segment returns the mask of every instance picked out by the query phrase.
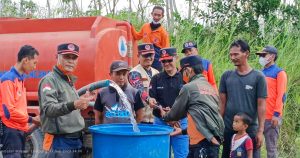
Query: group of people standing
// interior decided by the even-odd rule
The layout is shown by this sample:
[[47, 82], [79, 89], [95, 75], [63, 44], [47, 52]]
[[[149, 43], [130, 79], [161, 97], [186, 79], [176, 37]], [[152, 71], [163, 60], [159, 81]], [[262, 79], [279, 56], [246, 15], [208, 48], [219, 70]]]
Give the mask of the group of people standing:
[[[277, 157], [277, 141], [282, 120], [283, 105], [286, 98], [287, 77], [285, 72], [275, 64], [279, 53], [274, 46], [266, 46], [262, 51], [257, 53], [259, 57], [259, 62], [263, 67], [262, 72], [254, 69], [247, 63], [250, 55], [250, 48], [246, 41], [236, 40], [230, 45], [229, 56], [236, 69], [227, 71], [222, 75], [219, 88], [215, 81], [212, 63], [208, 60], [200, 57], [196, 43], [188, 41], [183, 44], [182, 53], [186, 56], [180, 60], [177, 49], [170, 46], [168, 35], [160, 22], [164, 15], [164, 9], [156, 5], [152, 11], [153, 22], [145, 24], [139, 33], [132, 27], [133, 36], [135, 40], [143, 39], [143, 43], [138, 46], [138, 56], [139, 64], [131, 69], [126, 62], [117, 60], [112, 62], [110, 69], [110, 78], [122, 89], [131, 105], [138, 123], [166, 125], [173, 126], [175, 131], [171, 133], [171, 145], [175, 158], [218, 158], [220, 145], [223, 145], [222, 158], [247, 157], [260, 157], [259, 150], [265, 136], [268, 158]], [[38, 59], [39, 52], [31, 46], [23, 46], [18, 53], [18, 60], [15, 66], [1, 77], [0, 92], [1, 137], [2, 153], [4, 157], [22, 157], [25, 139], [24, 134], [40, 124], [44, 135], [43, 149], [47, 158], [69, 158], [80, 157], [80, 150], [82, 146], [82, 130], [85, 126], [84, 120], [79, 111], [86, 109], [93, 97], [89, 92], [79, 97], [74, 86], [76, 78], [73, 74], [78, 62], [79, 54], [79, 47], [72, 43], [65, 43], [58, 46], [57, 51], [57, 62], [52, 71], [40, 81], [38, 91], [40, 111], [40, 116], [30, 117], [27, 113], [26, 90], [24, 86], [24, 75], [35, 69]], [[101, 88], [97, 94], [94, 108], [96, 124], [107, 123], [130, 123], [128, 108], [123, 108], [123, 103], [115, 90], [111, 87]], [[175, 66], [179, 60], [180, 67]]]
[[[176, 49], [169, 46], [168, 35], [162, 26], [160, 22], [164, 15], [164, 9], [156, 5], [152, 11], [153, 22], [142, 25], [141, 31], [137, 33], [133, 26], [133, 37], [137, 40], [143, 39], [144, 44], [139, 45], [139, 65], [129, 72], [129, 80], [130, 84], [144, 92], [145, 105], [152, 108], [154, 117], [153, 124], [168, 124], [174, 126], [175, 130], [171, 135], [171, 143], [175, 158], [180, 157], [218, 157], [219, 144], [223, 144], [222, 158], [235, 157], [260, 157], [260, 148], [263, 142], [263, 136], [265, 139], [268, 158], [278, 157], [277, 147], [277, 143], [279, 136], [279, 130], [282, 122], [283, 106], [286, 99], [287, 77], [286, 72], [275, 64], [278, 57], [278, 50], [272, 46], [265, 46], [262, 51], [256, 53], [259, 57], [259, 63], [263, 67], [262, 71], [256, 70], [251, 67], [248, 62], [250, 54], [250, 48], [247, 42], [243, 40], [236, 40], [230, 45], [229, 56], [236, 69], [224, 72], [220, 81], [219, 90], [215, 81], [212, 64], [209, 60], [200, 58], [196, 43], [190, 41], [184, 42], [182, 52], [185, 57], [180, 60], [180, 67], [176, 69], [176, 63], [179, 59]], [[154, 57], [151, 52], [147, 53], [142, 49], [148, 43], [153, 44], [154, 50]], [[157, 74], [153, 69], [164, 70]], [[152, 69], [150, 65], [151, 60], [153, 60]], [[149, 61], [145, 66], [145, 61]], [[161, 61], [158, 65], [156, 61]], [[187, 133], [189, 137], [185, 137]]]

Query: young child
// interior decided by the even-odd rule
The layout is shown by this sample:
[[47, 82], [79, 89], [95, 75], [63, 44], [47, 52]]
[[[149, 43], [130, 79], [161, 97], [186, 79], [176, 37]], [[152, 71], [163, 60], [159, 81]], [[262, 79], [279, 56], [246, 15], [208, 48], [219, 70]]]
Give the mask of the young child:
[[231, 143], [231, 147], [230, 158], [252, 158], [253, 156], [253, 144], [252, 140], [247, 133], [246, 130], [251, 122], [251, 118], [246, 114], [244, 113], [237, 113], [234, 117], [233, 124], [233, 128], [237, 133], [233, 135]]

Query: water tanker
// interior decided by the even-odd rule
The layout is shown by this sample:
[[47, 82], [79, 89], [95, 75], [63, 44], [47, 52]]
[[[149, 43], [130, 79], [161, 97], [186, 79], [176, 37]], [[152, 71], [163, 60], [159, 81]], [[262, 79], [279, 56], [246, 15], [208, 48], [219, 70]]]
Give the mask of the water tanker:
[[[128, 62], [131, 67], [137, 64], [136, 51], [136, 44], [132, 39], [130, 26], [127, 22], [114, 20], [106, 17], [96, 17], [64, 18], [52, 19], [29, 19], [7, 18], [0, 18], [0, 50], [1, 54], [0, 61], [0, 76], [10, 69], [17, 61], [17, 53], [21, 46], [28, 44], [36, 48], [40, 52], [39, 61], [37, 65], [37, 69], [29, 74], [25, 82], [25, 86], [27, 90], [28, 108], [29, 115], [38, 115], [39, 111], [37, 91], [39, 80], [49, 72], [56, 63], [56, 54], [57, 46], [62, 43], [69, 42], [76, 43], [80, 48], [78, 66], [75, 75], [79, 78], [75, 86], [78, 89], [90, 83], [109, 78], [109, 66], [113, 60], [123, 60]], [[42, 141], [42, 133], [37, 129], [30, 137], [31, 138], [26, 144], [27, 153], [26, 157], [40, 157]], [[82, 112], [88, 126], [91, 125], [91, 121], [93, 117], [92, 107]]]

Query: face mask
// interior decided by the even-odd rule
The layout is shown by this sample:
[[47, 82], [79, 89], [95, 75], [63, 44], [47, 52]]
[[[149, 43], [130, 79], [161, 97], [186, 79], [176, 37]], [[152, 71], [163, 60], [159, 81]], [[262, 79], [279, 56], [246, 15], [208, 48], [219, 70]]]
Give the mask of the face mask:
[[189, 81], [189, 77], [185, 75], [183, 75], [183, 79], [184, 83], [188, 83]]
[[264, 57], [260, 57], [259, 60], [260, 66], [261, 64], [264, 68], [269, 62], [271, 61], [269, 61], [265, 58]]
[[160, 21], [156, 22], [153, 20], [152, 23], [155, 24], [160, 24]]
[[150, 23], [153, 22], [151, 23], [158, 25], [156, 24], [161, 24], [163, 21], [163, 17], [162, 19], [156, 22], [152, 19], [151, 19]]

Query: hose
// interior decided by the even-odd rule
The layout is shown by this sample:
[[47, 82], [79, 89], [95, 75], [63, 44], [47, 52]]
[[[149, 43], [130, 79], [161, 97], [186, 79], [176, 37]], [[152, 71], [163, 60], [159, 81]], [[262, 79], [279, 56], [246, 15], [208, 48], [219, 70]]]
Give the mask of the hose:
[[110, 83], [110, 81], [108, 80], [100, 80], [102, 81], [97, 81], [89, 84], [83, 87], [78, 90], [77, 91], [78, 95], [80, 96], [86, 93], [86, 91], [90, 91], [90, 92], [97, 89], [105, 87], [108, 87]]

